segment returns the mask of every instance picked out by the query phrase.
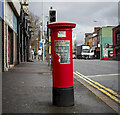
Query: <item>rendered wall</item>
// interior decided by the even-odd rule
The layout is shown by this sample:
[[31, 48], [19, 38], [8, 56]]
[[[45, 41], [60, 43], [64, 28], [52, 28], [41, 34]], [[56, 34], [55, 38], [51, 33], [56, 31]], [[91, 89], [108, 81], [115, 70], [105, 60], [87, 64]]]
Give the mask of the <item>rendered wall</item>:
[[17, 33], [17, 18], [14, 13], [13, 11], [7, 2], [5, 2], [5, 21], [11, 28], [12, 29]]
[[[105, 48], [105, 44], [109, 44], [112, 45], [113, 44], [112, 31], [112, 29], [115, 27], [103, 27], [102, 30], [102, 39], [101, 37], [102, 41], [101, 40], [102, 48], [102, 58], [104, 58], [104, 57], [103, 53]], [[109, 56], [109, 52], [111, 51], [112, 53], [113, 49], [114, 48], [106, 48], [106, 49], [108, 53]], [[107, 56], [106, 56], [107, 59], [109, 57]]]

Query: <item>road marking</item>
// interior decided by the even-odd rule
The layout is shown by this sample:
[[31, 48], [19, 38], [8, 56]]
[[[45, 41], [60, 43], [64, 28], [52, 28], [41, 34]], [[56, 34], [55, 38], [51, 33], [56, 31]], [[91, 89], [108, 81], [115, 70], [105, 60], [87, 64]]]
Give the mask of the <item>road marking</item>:
[[[97, 82], [94, 81], [81, 74], [81, 73], [77, 72], [75, 73], [75, 72], [73, 72], [74, 74], [77, 75], [79, 78], [83, 79], [85, 81], [94, 87], [95, 88], [102, 92], [108, 96], [112, 99], [115, 100], [116, 102], [120, 103], [120, 100], [117, 97], [119, 97], [119, 95], [115, 92], [112, 90], [103, 86]], [[110, 92], [115, 95], [115, 96], [112, 95], [109, 93]], [[106, 92], [105, 90], [107, 90]], [[108, 93], [107, 91], [109, 91]], [[115, 96], [117, 96], [116, 98]], [[97, 86], [97, 85], [99, 85]], [[100, 87], [102, 87], [100, 88]], [[104, 90], [104, 89], [106, 89]], [[93, 83], [92, 83], [93, 82]], [[96, 84], [96, 85], [95, 85]], [[104, 89], [103, 88], [104, 88]]]
[[108, 76], [119, 76], [120, 74], [104, 74], [100, 75], [96, 75], [86, 76], [87, 77], [95, 77]]
[[76, 71], [76, 73], [77, 73], [82, 76], [84, 77], [95, 84], [101, 87], [102, 88], [103, 88], [108, 91], [114, 95], [118, 97], [120, 97], [120, 95], [116, 93], [116, 92], [111, 89], [107, 88], [99, 83], [94, 81], [80, 73]]

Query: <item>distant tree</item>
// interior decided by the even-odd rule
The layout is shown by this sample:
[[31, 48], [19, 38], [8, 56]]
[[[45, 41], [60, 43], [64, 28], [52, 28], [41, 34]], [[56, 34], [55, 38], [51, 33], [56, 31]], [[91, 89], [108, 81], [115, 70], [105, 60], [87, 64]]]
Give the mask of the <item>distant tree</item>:
[[30, 22], [30, 26], [33, 28], [31, 28], [33, 32], [31, 39], [31, 44], [32, 50], [34, 47], [37, 51], [37, 48], [39, 44], [40, 38], [41, 40], [40, 35], [40, 18], [31, 12], [29, 12], [29, 17], [28, 17], [31, 23]]

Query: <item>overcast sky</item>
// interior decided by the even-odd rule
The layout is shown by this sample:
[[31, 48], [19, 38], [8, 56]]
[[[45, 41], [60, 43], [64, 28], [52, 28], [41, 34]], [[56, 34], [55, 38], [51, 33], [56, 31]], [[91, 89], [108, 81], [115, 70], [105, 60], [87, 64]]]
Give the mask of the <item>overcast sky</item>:
[[[94, 29], [94, 27], [103, 26], [117, 26], [118, 24], [118, 2], [87, 2], [87, 0], [86, 1], [86, 2], [50, 2], [44, 2], [44, 17], [48, 16], [48, 11], [51, 5], [54, 9], [58, 10], [57, 11], [57, 21], [67, 21], [76, 23], [76, 27], [77, 28], [73, 29], [75, 34], [76, 32], [77, 39], [77, 43], [80, 44], [84, 43], [85, 33], [92, 33]], [[32, 0], [29, 0], [29, 11], [33, 13], [41, 18], [42, 16], [42, 2], [38, 2], [39, 0], [32, 2]], [[45, 18], [44, 20], [45, 30], [46, 28], [46, 24], [47, 18]], [[54, 0], [50, 0], [52, 1]], [[94, 1], [96, 0], [92, 0]], [[111, 0], [113, 1], [115, 0]]]

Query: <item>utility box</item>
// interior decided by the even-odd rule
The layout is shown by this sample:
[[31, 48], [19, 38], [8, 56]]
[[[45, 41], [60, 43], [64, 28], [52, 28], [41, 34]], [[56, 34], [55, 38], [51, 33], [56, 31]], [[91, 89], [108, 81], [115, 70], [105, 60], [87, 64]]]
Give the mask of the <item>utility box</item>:
[[72, 28], [75, 28], [76, 24], [68, 22], [54, 22], [47, 25], [47, 27], [51, 29], [51, 44], [52, 62], [52, 66], [53, 84], [53, 104], [57, 106], [70, 106], [74, 105], [74, 96], [73, 79], [73, 67], [72, 50]]

